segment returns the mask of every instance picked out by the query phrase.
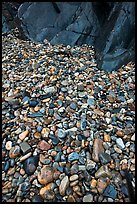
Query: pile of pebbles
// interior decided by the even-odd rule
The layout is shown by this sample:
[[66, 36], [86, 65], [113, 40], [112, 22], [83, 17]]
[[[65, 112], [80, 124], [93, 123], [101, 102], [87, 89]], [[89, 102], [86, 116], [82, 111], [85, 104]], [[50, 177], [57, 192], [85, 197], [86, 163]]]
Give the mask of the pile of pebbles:
[[76, 46], [52, 45], [46, 41], [42, 44], [18, 39], [12, 33], [2, 36], [2, 145], [2, 198], [3, 202], [88, 202], [129, 202], [126, 181], [122, 173], [123, 169], [127, 168], [131, 176], [133, 186], [135, 187], [135, 65], [131, 62], [117, 71], [107, 73], [99, 69], [94, 58], [95, 52], [94, 48], [88, 45]]

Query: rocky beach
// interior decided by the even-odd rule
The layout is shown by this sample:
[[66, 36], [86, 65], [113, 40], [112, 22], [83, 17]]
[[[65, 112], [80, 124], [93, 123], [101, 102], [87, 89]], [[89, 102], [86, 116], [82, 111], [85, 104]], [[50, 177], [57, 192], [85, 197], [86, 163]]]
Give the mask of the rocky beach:
[[135, 188], [135, 64], [131, 61], [126, 65], [121, 67], [116, 71], [106, 72], [100, 69], [96, 63], [94, 47], [86, 44], [79, 46], [52, 45], [46, 40], [42, 43], [19, 39], [11, 31], [2, 36], [2, 202], [129, 202], [129, 196], [125, 177], [123, 176], [123, 172], [126, 168], [130, 175], [133, 187]]

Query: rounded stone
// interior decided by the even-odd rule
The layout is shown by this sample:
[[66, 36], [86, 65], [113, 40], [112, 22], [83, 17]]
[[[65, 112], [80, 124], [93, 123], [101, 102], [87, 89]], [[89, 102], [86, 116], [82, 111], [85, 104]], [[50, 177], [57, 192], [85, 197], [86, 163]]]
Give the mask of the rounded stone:
[[17, 144], [16, 146], [12, 147], [9, 152], [9, 157], [14, 159], [15, 158], [19, 156], [20, 154], [20, 148]]
[[11, 150], [12, 146], [12, 142], [11, 141], [7, 141], [6, 144], [5, 148], [6, 146], [6, 150]]

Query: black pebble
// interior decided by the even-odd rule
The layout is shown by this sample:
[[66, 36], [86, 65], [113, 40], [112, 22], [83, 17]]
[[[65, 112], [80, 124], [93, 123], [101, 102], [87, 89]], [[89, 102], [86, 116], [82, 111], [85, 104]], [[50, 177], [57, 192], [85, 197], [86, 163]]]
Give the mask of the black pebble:
[[7, 172], [8, 171], [10, 166], [10, 162], [8, 161], [6, 161], [3, 167], [4, 172]]
[[35, 195], [34, 197], [33, 195], [32, 202], [44, 202], [41, 196], [39, 195]]
[[29, 175], [32, 175], [35, 171], [37, 167], [38, 163], [38, 156], [32, 156], [34, 157], [29, 157], [28, 159], [24, 161], [24, 168], [25, 172]]
[[30, 108], [31, 107], [35, 107], [38, 103], [38, 101], [34, 100], [30, 100], [29, 103]]

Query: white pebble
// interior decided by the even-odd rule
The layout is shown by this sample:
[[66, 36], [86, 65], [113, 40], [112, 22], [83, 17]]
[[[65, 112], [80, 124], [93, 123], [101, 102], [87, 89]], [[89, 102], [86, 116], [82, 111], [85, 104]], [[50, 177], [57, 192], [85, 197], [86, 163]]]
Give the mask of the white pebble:
[[13, 142], [9, 141], [7, 142], [6, 143], [6, 150], [10, 150], [12, 147], [12, 143]]

